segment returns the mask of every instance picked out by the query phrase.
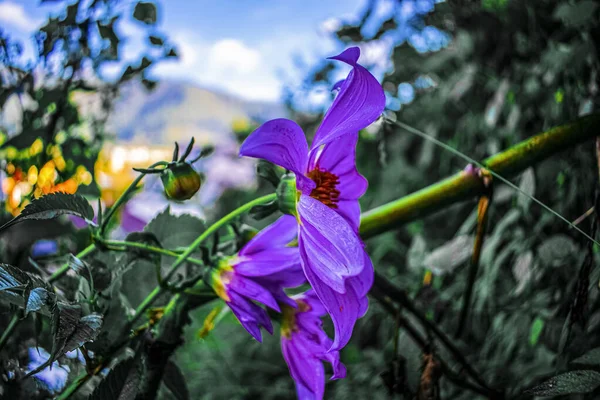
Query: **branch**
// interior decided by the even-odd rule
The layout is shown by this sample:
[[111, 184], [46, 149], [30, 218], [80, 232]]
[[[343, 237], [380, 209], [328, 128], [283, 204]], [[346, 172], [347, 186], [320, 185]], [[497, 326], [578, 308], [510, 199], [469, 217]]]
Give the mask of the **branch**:
[[[422, 218], [441, 210], [451, 205], [470, 199], [475, 196], [484, 193], [485, 188], [480, 179], [475, 175], [462, 171], [450, 177], [404, 197], [373, 209], [363, 214], [361, 219], [360, 234], [364, 240], [398, 227], [408, 222]], [[578, 119], [573, 122], [559, 126], [525, 140], [501, 153], [497, 154], [486, 159], [482, 163], [486, 168], [505, 177], [511, 177], [523, 171], [529, 167], [551, 156], [596, 137], [600, 131], [600, 113], [595, 113]]]

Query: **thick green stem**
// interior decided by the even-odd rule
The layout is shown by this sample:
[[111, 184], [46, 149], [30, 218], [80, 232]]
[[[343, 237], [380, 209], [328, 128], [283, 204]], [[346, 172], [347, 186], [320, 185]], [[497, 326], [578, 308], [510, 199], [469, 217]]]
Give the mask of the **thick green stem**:
[[[424, 217], [441, 210], [448, 206], [471, 198], [483, 192], [484, 187], [479, 178], [473, 174], [462, 171], [457, 174], [404, 197], [373, 209], [363, 214], [361, 219], [360, 234], [365, 239], [396, 228], [408, 222]], [[482, 162], [485, 167], [505, 177], [514, 176], [529, 167], [557, 153], [591, 139], [600, 134], [600, 114], [597, 113], [580, 118], [573, 122], [554, 128], [530, 138], [510, 148], [503, 152], [490, 157]]]
[[[201, 244], [213, 234], [232, 220], [245, 213], [254, 207], [258, 205], [270, 202], [276, 199], [276, 194], [270, 194], [256, 199], [242, 206], [223, 217], [208, 228], [191, 244], [187, 248], [176, 260], [172, 265], [168, 273], [164, 278], [167, 282], [176, 271]], [[130, 326], [139, 318], [164, 291], [163, 287], [157, 286], [142, 302], [136, 309], [135, 313], [130, 320]]]

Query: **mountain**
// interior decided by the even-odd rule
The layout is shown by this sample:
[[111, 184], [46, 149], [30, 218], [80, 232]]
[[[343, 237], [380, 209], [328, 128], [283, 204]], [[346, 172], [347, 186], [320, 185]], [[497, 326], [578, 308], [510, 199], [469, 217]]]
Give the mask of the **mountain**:
[[139, 83], [129, 85], [124, 88], [109, 120], [109, 130], [117, 133], [118, 141], [134, 144], [170, 144], [174, 141], [187, 143], [193, 135], [199, 143], [210, 143], [216, 145], [232, 140], [231, 130], [232, 122], [240, 120], [262, 120], [285, 116], [284, 106], [274, 103], [246, 101], [227, 94], [205, 89], [182, 82], [161, 81], [153, 91], [148, 91]]

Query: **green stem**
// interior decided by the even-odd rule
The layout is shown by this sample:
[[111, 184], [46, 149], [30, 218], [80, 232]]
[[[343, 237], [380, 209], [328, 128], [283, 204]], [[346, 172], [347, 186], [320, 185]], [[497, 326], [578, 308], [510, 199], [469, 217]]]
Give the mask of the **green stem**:
[[[68, 271], [70, 267], [70, 263], [66, 262], [58, 269], [48, 278], [48, 283], [52, 283], [64, 275]], [[96, 249], [96, 246], [93, 244], [92, 243], [74, 257], [82, 258], [88, 255]]]
[[61, 393], [54, 400], [63, 400], [67, 399], [72, 395], [90, 379], [93, 376], [87, 372], [85, 372], [79, 376]]
[[[396, 228], [408, 222], [419, 219], [441, 210], [448, 206], [471, 198], [482, 193], [485, 189], [480, 179], [474, 174], [461, 171], [453, 176], [399, 199], [373, 209], [363, 214], [361, 220], [360, 233], [362, 238], [366, 239]], [[598, 135], [600, 124], [600, 114], [596, 113], [578, 119], [573, 122], [554, 128], [530, 138], [500, 153], [485, 159], [482, 163], [486, 168], [505, 177], [513, 176], [523, 171], [529, 167], [557, 153], [591, 139]]]
[[[137, 188], [137, 186], [142, 180], [145, 177], [146, 173], [142, 172], [136, 178], [122, 194], [104, 216], [100, 230], [100, 235], [103, 235], [111, 219], [120, 206], [128, 199], [130, 194]], [[160, 161], [151, 165], [148, 169], [154, 168], [158, 166], [163, 166], [167, 164], [165, 161]]]
[[[138, 242], [123, 241], [113, 240], [106, 240], [95, 238], [103, 244], [107, 246], [130, 248], [134, 248], [143, 250], [149, 253], [154, 253], [168, 256], [177, 258], [183, 253], [148, 245]], [[197, 265], [204, 266], [204, 262], [201, 260], [192, 257], [188, 257], [186, 261]], [[124, 251], [120, 249], [113, 249], [111, 250]]]
[[[235, 218], [247, 212], [255, 206], [273, 201], [277, 198], [277, 194], [269, 194], [251, 201], [231, 212], [216, 222], [204, 231], [194, 242], [190, 244], [182, 254], [180, 254], [171, 267], [164, 279], [168, 281], [176, 271], [201, 244], [212, 235]], [[128, 329], [151, 305], [163, 292], [165, 289], [158, 285], [142, 302], [137, 308], [134, 315], [131, 318], [128, 325]]]
[[8, 340], [8, 339], [14, 330], [18, 325], [20, 321], [20, 311], [16, 311], [13, 315], [7, 327], [2, 334], [0, 338], [0, 352], [4, 346]]

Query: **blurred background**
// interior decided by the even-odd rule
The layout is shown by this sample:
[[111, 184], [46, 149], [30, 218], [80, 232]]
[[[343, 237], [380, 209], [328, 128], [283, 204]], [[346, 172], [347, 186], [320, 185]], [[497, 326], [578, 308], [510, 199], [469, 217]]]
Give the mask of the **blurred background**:
[[[184, 203], [166, 199], [159, 178], [149, 177], [142, 188], [123, 209], [111, 233], [116, 238], [141, 229], [167, 206], [174, 213], [212, 219], [271, 189], [255, 175], [255, 161], [237, 158], [238, 145], [259, 123], [278, 116], [296, 119], [311, 136], [333, 98], [330, 88], [348, 73], [348, 68], [325, 59], [355, 44], [361, 48], [360, 62], [380, 80], [386, 93], [386, 115], [419, 129], [479, 161], [537, 133], [599, 110], [600, 3], [590, 0], [541, 0], [534, 3], [510, 0], [412, 0], [252, 1], [2, 0], [0, 4], [0, 179], [2, 183], [0, 225], [21, 211], [33, 198], [57, 191], [83, 194], [94, 204], [109, 208], [136, 176], [132, 167], [145, 167], [159, 160], [170, 160], [174, 141], [183, 147], [195, 137], [194, 155], [211, 145], [216, 151], [195, 165], [204, 176], [201, 191]], [[572, 345], [560, 349], [560, 335], [575, 292], [575, 276], [583, 262], [588, 243], [560, 221], [504, 184], [497, 184], [475, 289], [469, 335], [457, 344], [487, 380], [514, 393], [565, 367], [568, 358], [600, 344], [599, 270], [597, 262], [591, 272], [586, 324], [573, 333]], [[428, 318], [448, 332], [454, 331], [464, 289], [476, 220], [475, 201], [456, 206], [368, 241], [368, 249], [377, 270], [409, 293]], [[294, 398], [294, 389], [275, 337], [267, 337], [263, 345], [254, 342], [231, 317], [208, 333], [201, 328], [211, 308], [197, 310], [177, 356], [193, 398], [219, 399]], [[374, 302], [341, 357], [348, 367], [348, 378], [328, 384], [327, 398], [407, 398], [418, 389], [423, 360], [419, 349]], [[465, 168], [464, 161], [410, 133], [376, 123], [360, 133], [358, 166], [371, 185], [361, 202], [364, 211], [410, 193]], [[572, 222], [593, 206], [598, 170], [593, 143], [587, 143], [529, 169], [514, 180], [524, 191], [542, 200]], [[1, 261], [31, 269], [28, 260], [78, 251], [89, 239], [89, 232], [75, 219], [39, 225], [22, 224], [0, 237]], [[153, 272], [130, 275], [125, 292], [132, 304], [155, 285]], [[473, 399], [474, 394], [441, 378], [442, 399]], [[261, 227], [267, 222], [249, 220], [248, 224]], [[174, 398], [163, 386], [160, 396]], [[582, 220], [582, 229], [589, 230], [590, 220]]]

